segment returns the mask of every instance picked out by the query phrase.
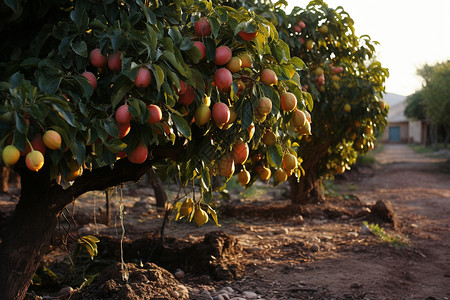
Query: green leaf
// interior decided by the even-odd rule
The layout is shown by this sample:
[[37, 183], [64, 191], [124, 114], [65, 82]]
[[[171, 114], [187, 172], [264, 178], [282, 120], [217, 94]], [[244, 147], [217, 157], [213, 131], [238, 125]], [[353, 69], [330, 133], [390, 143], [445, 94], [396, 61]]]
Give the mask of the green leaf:
[[269, 147], [268, 152], [269, 155], [267, 156], [269, 164], [273, 167], [275, 168], [279, 168], [280, 167], [282, 163], [283, 155], [282, 149], [280, 144], [276, 144]]
[[111, 101], [113, 108], [115, 108], [122, 100], [129, 91], [134, 87], [134, 83], [130, 81], [125, 77], [121, 77], [125, 79], [123, 80], [119, 80], [113, 85], [113, 89], [112, 93], [113, 95]]
[[17, 12], [18, 7], [19, 3], [19, 1], [17, 0], [4, 0], [5, 4], [13, 10], [13, 12]]
[[244, 100], [242, 114], [242, 119], [241, 117], [242, 123], [242, 128], [246, 129], [247, 128], [250, 126], [253, 121], [253, 119], [254, 111], [253, 106], [250, 100]]
[[78, 41], [70, 44], [72, 49], [76, 54], [86, 58], [88, 57], [87, 46], [85, 42], [86, 41], [80, 40], [82, 41]]
[[15, 125], [17, 130], [22, 134], [26, 135], [26, 134], [28, 130], [28, 126], [23, 115], [15, 111], [14, 113], [15, 121]]
[[89, 99], [92, 95], [94, 93], [94, 89], [89, 81], [86, 77], [79, 75], [77, 75], [73, 77], [75, 80], [79, 85], [80, 86], [83, 93], [84, 98]]
[[72, 112], [64, 109], [59, 106], [60, 105], [53, 104], [54, 109], [59, 112], [60, 115], [70, 126], [75, 127], [75, 123], [74, 116]]
[[153, 71], [157, 86], [157, 90], [159, 91], [162, 84], [163, 84], [164, 80], [164, 72], [161, 67], [156, 64], [153, 64], [152, 67]]
[[185, 70], [180, 63], [176, 58], [174, 54], [166, 50], [165, 50], [162, 55], [162, 57], [166, 59], [172, 66], [176, 68], [176, 69], [181, 75], [186, 76]]
[[175, 114], [172, 114], [172, 119], [176, 127], [178, 132], [182, 135], [190, 140], [191, 138], [191, 130], [189, 125], [186, 120], [182, 117]]
[[209, 18], [208, 20], [210, 24], [211, 28], [212, 35], [216, 38], [218, 37], [220, 28], [220, 24], [217, 19], [218, 18]]

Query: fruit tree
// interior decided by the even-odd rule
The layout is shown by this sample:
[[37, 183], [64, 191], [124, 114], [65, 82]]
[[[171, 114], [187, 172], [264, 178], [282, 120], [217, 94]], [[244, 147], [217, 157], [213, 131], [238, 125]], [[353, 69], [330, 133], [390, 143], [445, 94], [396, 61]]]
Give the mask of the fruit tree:
[[313, 121], [310, 128], [312, 135], [302, 137], [302, 141], [296, 149], [298, 154], [303, 160], [302, 164], [305, 174], [302, 178], [290, 177], [291, 192], [291, 198], [294, 203], [302, 203], [322, 199], [320, 184], [321, 178], [332, 176], [343, 172], [355, 163], [358, 154], [364, 154], [373, 148], [376, 135], [383, 131], [386, 121], [388, 108], [386, 103], [381, 99], [388, 71], [376, 60], [374, 44], [367, 35], [360, 37], [356, 36], [353, 21], [341, 6], [336, 9], [329, 8], [322, 0], [311, 1], [305, 9], [296, 7], [289, 15], [277, 7], [256, 6], [255, 10], [273, 22], [279, 31], [279, 37], [289, 45], [292, 56], [300, 57], [308, 66], [300, 72], [302, 89], [309, 92], [314, 99], [315, 108], [311, 113]]
[[[305, 109], [312, 110], [312, 98], [301, 90], [299, 71], [305, 64], [297, 57], [291, 57], [288, 45], [279, 38], [276, 28], [269, 21], [250, 11], [213, 4], [207, 1], [133, 1], [117, 0], [102, 2], [86, 0], [66, 0], [20, 1], [9, 0], [1, 3], [1, 19], [0, 28], [3, 38], [0, 48], [0, 122], [2, 163], [17, 170], [21, 178], [21, 195], [8, 229], [0, 245], [0, 299], [22, 299], [39, 262], [49, 245], [61, 211], [81, 195], [92, 190], [101, 190], [130, 181], [136, 181], [151, 168], [159, 176], [177, 176], [183, 185], [192, 181], [200, 187], [201, 196], [175, 205], [179, 217], [185, 217], [201, 225], [211, 216], [216, 221], [215, 212], [209, 204], [212, 200], [211, 175], [231, 177], [235, 171], [243, 174], [241, 183], [247, 185], [259, 178], [267, 181], [274, 172], [278, 181], [282, 181], [292, 174], [300, 175], [300, 158], [294, 148], [303, 133], [296, 132], [290, 116], [295, 112], [302, 125], [309, 124]], [[264, 142], [266, 134], [278, 141], [270, 144]]]

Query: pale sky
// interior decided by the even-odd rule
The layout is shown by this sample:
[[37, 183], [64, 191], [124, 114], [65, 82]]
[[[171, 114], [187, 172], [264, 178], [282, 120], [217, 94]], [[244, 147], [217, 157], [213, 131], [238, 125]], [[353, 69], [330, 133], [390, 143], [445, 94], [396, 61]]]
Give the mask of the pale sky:
[[[389, 68], [390, 75], [386, 82], [386, 92], [407, 96], [420, 89], [422, 84], [421, 78], [416, 75], [416, 70], [427, 63], [431, 65], [440, 62], [450, 60], [450, 0], [362, 0], [324, 0], [330, 8], [343, 7], [354, 21], [354, 27], [358, 36], [365, 34], [369, 35], [374, 41], [381, 43], [376, 46], [377, 56], [383, 67]], [[288, 0], [289, 4], [288, 11], [295, 6], [305, 7], [309, 2], [304, 0]]]

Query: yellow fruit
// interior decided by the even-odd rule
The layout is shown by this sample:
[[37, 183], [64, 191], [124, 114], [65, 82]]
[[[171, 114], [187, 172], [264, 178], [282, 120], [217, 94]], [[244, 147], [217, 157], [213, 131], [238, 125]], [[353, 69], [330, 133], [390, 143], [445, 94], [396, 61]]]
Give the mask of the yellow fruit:
[[232, 155], [226, 155], [220, 159], [217, 166], [218, 170], [218, 174], [227, 178], [233, 175], [235, 168], [234, 160]]
[[265, 145], [270, 146], [274, 145], [275, 144], [277, 139], [276, 138], [275, 134], [271, 131], [267, 130], [264, 134], [263, 137], [263, 141]]
[[207, 223], [209, 218], [207, 213], [203, 210], [201, 208], [197, 208], [195, 211], [194, 216], [194, 220], [199, 227]]
[[259, 176], [261, 180], [265, 181], [269, 180], [271, 176], [271, 172], [270, 168], [268, 168], [264, 166], [263, 166], [260, 172], [259, 171]]
[[180, 215], [184, 217], [187, 216], [188, 216], [192, 213], [194, 204], [193, 199], [189, 198], [187, 198], [182, 204], [180, 208]]
[[20, 151], [13, 145], [9, 145], [5, 147], [2, 153], [2, 159], [6, 166], [8, 167], [14, 165], [19, 160], [20, 156]]
[[251, 177], [249, 172], [247, 170], [243, 169], [239, 172], [238, 176], [238, 180], [242, 186], [244, 186], [248, 184], [250, 180]]
[[77, 162], [77, 161], [73, 159], [69, 162], [69, 166], [70, 172], [65, 178], [66, 181], [73, 181], [78, 177], [80, 176], [82, 172], [82, 168], [80, 166]]
[[296, 168], [297, 166], [297, 159], [293, 154], [289, 153], [288, 153], [283, 156], [283, 166], [285, 170], [292, 170]]
[[32, 171], [38, 172], [43, 166], [44, 164], [44, 157], [41, 152], [34, 150], [31, 151], [31, 152], [27, 154], [25, 162], [26, 162], [26, 166]]
[[53, 130], [48, 130], [44, 133], [43, 138], [44, 144], [50, 149], [55, 150], [59, 149], [61, 146], [61, 137], [59, 133]]
[[276, 171], [275, 176], [279, 182], [283, 182], [287, 180], [288, 176], [286, 172], [284, 170], [280, 169]]

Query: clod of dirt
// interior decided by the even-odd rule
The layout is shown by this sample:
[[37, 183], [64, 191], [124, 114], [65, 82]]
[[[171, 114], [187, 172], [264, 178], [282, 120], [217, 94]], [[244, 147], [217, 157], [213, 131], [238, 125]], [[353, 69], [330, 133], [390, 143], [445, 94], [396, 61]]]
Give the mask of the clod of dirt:
[[[123, 300], [128, 299], [138, 300], [155, 299], [189, 299], [189, 293], [186, 287], [182, 285], [175, 279], [173, 275], [166, 270], [152, 263], [146, 263], [141, 267], [132, 263], [125, 264], [123, 271], [120, 263], [117, 263], [107, 268], [93, 284], [87, 288], [73, 294], [71, 298], [75, 300], [82, 299], [119, 299]], [[123, 277], [125, 267], [129, 275], [128, 283], [123, 280]]]
[[367, 219], [368, 222], [374, 224], [378, 224], [387, 223], [391, 224], [395, 229], [397, 226], [396, 218], [394, 212], [391, 202], [387, 201], [379, 200], [371, 207], [371, 212], [368, 214]]

